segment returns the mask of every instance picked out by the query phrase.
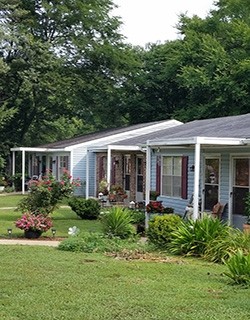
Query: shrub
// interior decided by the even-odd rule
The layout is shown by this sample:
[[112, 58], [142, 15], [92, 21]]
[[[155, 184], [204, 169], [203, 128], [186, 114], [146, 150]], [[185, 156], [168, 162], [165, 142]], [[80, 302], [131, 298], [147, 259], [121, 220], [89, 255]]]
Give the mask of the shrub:
[[124, 209], [120, 207], [112, 207], [111, 209], [102, 216], [102, 223], [104, 232], [110, 237], [114, 237], [127, 238], [135, 234], [135, 229], [133, 225], [132, 226], [133, 221], [130, 210], [128, 209]]
[[222, 235], [212, 240], [208, 243], [205, 251], [204, 256], [207, 260], [214, 262], [222, 262], [228, 260], [230, 256], [236, 253], [238, 249], [242, 250], [244, 254], [250, 253], [250, 235], [246, 234], [239, 230], [228, 226], [228, 232], [223, 233]]
[[158, 216], [154, 216], [154, 218], [150, 221], [149, 222], [149, 227], [147, 233], [147, 234], [149, 241], [156, 245], [157, 247], [166, 248], [167, 244], [171, 241], [172, 237], [172, 233], [177, 227], [181, 222], [181, 218], [177, 215], [173, 214], [166, 214], [168, 215]]
[[59, 243], [58, 250], [77, 252], [84, 252], [88, 253], [97, 252], [101, 253], [114, 252], [119, 252], [125, 249], [136, 250], [146, 250], [147, 246], [144, 244], [138, 244], [137, 242], [129, 240], [123, 240], [119, 238], [115, 237], [111, 238], [108, 237], [103, 234], [97, 233], [84, 233], [81, 237], [77, 237], [69, 238]]
[[250, 252], [248, 255], [244, 255], [243, 251], [242, 250], [238, 250], [235, 255], [232, 255], [229, 260], [225, 263], [229, 270], [229, 272], [226, 272], [225, 275], [232, 279], [235, 284], [240, 284], [249, 285], [250, 283]]
[[47, 170], [47, 175], [43, 177], [42, 181], [37, 181], [33, 180], [29, 187], [29, 192], [28, 196], [22, 199], [19, 203], [17, 208], [23, 212], [31, 212], [35, 214], [48, 214], [53, 212], [57, 206], [59, 201], [65, 197], [69, 197], [73, 192], [76, 186], [80, 186], [79, 180], [75, 181], [71, 181], [71, 177], [66, 169], [58, 182], [48, 169]]
[[210, 217], [205, 217], [199, 220], [193, 221], [195, 220], [182, 221], [176, 230], [172, 234], [172, 238], [171, 242], [168, 247], [171, 253], [176, 254], [184, 254], [200, 256], [204, 254], [206, 249], [211, 241], [217, 238], [223, 237], [223, 234], [227, 234], [228, 230], [228, 226], [220, 221], [219, 219], [214, 219]]
[[89, 198], [91, 199], [85, 199], [78, 197], [72, 197], [69, 201], [68, 203], [72, 210], [82, 219], [91, 220], [95, 220], [99, 217], [100, 213], [100, 209], [101, 207], [98, 201], [95, 199]]

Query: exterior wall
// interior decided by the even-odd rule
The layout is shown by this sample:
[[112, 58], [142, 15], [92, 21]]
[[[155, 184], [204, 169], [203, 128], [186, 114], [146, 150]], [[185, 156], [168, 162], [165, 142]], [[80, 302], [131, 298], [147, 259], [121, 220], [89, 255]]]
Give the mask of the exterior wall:
[[[231, 147], [225, 148], [216, 148], [212, 149], [203, 147], [201, 153], [200, 176], [200, 184], [199, 188], [202, 201], [204, 196], [204, 183], [205, 161], [206, 157], [220, 157], [220, 170], [219, 193], [218, 201], [224, 204], [228, 204], [222, 218], [226, 221], [230, 218], [230, 211], [232, 218], [231, 224], [236, 227], [242, 229], [242, 225], [244, 221], [244, 216], [238, 215], [234, 215], [232, 211], [232, 172], [233, 167], [232, 164], [232, 157], [248, 156], [250, 158], [250, 147], [240, 148]], [[194, 149], [162, 149], [160, 153], [161, 156], [169, 155], [170, 156], [188, 156], [188, 198], [189, 200], [193, 192], [194, 182], [194, 172], [190, 171], [190, 166], [194, 164]], [[173, 207], [176, 213], [180, 214], [184, 214], [188, 200], [160, 195], [160, 196], [156, 199], [162, 201], [165, 207]], [[151, 164], [151, 187], [153, 191], [156, 186], [156, 154], [152, 153]]]
[[[131, 158], [131, 164], [130, 185], [130, 189], [129, 201], [136, 201], [136, 157], [139, 153], [131, 152], [124, 152], [112, 151], [112, 163], [111, 163], [114, 174], [113, 179], [114, 180], [112, 184], [118, 185], [124, 187], [124, 156], [129, 154]], [[95, 179], [96, 187], [95, 196], [97, 196], [99, 191], [98, 186], [100, 182], [100, 158], [107, 155], [107, 153], [96, 153], [95, 166], [96, 164], [96, 172]], [[143, 191], [145, 195], [146, 169], [146, 156], [144, 153], [140, 153], [140, 157], [142, 154], [143, 160], [143, 175], [144, 177], [143, 182]], [[115, 164], [114, 162], [113, 160], [115, 160]]]
[[174, 149], [176, 150], [168, 149], [162, 149], [161, 152], [153, 155], [151, 163], [151, 170], [152, 168], [151, 176], [152, 180], [151, 181], [151, 186], [152, 190], [156, 190], [156, 157], [160, 155], [163, 156], [188, 156], [188, 180], [187, 182], [188, 186], [188, 190], [187, 188], [188, 194], [187, 199], [185, 199], [160, 195], [157, 199], [158, 200], [163, 202], [163, 206], [167, 207], [171, 207], [174, 208], [175, 212], [179, 214], [184, 215], [185, 211], [185, 208], [192, 194], [193, 190], [194, 172], [190, 172], [190, 168], [194, 163], [194, 155], [192, 150], [188, 149]]

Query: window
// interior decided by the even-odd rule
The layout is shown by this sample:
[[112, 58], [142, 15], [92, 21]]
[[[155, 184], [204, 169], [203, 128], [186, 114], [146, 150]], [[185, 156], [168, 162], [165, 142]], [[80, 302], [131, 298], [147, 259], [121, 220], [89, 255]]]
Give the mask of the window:
[[69, 157], [67, 156], [60, 156], [60, 167], [59, 165], [60, 171], [60, 177], [64, 172], [65, 170], [69, 170]]
[[165, 195], [175, 197], [182, 197], [182, 157], [178, 156], [164, 156], [162, 159], [162, 195]]

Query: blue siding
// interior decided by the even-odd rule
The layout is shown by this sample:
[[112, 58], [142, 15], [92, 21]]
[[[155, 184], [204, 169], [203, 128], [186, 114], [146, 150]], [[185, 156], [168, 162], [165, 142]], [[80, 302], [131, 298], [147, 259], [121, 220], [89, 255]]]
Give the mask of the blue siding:
[[[194, 164], [194, 155], [191, 149], [179, 149], [171, 150], [163, 149], [159, 155], [166, 156], [188, 156], [188, 199], [175, 198], [161, 195], [156, 199], [163, 202], [163, 206], [168, 207], [172, 207], [176, 213], [181, 214], [183, 215], [185, 211], [185, 208], [192, 194], [193, 190], [194, 173], [190, 171], [190, 166]], [[156, 170], [156, 157], [155, 154], [152, 158], [151, 169], [152, 169], [151, 176], [151, 186], [153, 190], [155, 189], [156, 185], [156, 176], [155, 178]]]
[[[204, 171], [204, 166], [205, 162], [204, 160], [206, 156], [210, 157], [212, 156], [220, 158], [220, 179], [219, 200], [221, 203], [229, 205], [231, 200], [231, 183], [230, 178], [232, 174], [230, 165], [231, 155], [238, 157], [245, 156], [250, 156], [250, 147], [238, 148], [237, 147], [225, 148], [222, 149], [218, 147], [213, 149], [209, 148], [203, 148], [201, 155], [200, 180], [200, 196], [202, 197], [203, 193]], [[193, 192], [194, 182], [194, 172], [190, 171], [190, 167], [194, 164], [194, 150], [188, 149], [162, 149], [159, 155], [164, 156], [182, 156], [184, 155], [189, 157], [188, 162], [188, 199], [190, 198]], [[182, 199], [176, 198], [160, 195], [157, 199], [163, 202], [164, 207], [173, 207], [176, 213], [184, 214], [186, 206], [189, 200]], [[155, 189], [156, 179], [155, 175], [156, 171], [156, 157], [153, 153], [152, 157], [151, 170], [151, 188]], [[242, 229], [242, 224], [244, 221], [244, 217], [239, 215], [233, 215], [233, 225], [238, 228]], [[228, 220], [228, 205], [223, 216], [223, 220]]]

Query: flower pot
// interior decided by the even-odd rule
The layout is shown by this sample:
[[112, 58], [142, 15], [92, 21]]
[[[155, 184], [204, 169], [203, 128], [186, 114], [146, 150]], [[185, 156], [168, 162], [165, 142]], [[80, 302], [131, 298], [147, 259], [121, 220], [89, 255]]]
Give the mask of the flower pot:
[[38, 230], [25, 230], [24, 233], [25, 238], [32, 239], [36, 239], [40, 237], [42, 233], [42, 231]]
[[243, 232], [247, 234], [250, 234], [250, 224], [243, 224]]

